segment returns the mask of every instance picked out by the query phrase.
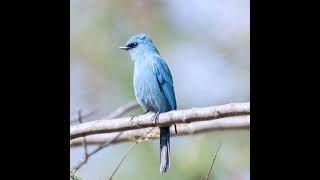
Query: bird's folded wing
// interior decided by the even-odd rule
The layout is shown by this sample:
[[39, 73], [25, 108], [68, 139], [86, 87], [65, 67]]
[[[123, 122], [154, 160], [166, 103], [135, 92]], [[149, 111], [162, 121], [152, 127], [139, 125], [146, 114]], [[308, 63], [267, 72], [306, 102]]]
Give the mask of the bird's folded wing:
[[162, 57], [155, 57], [155, 58], [152, 65], [153, 65], [153, 71], [155, 74], [157, 78], [159, 85], [171, 108], [171, 110], [176, 110], [176, 102], [173, 84], [172, 77], [169, 69], [166, 63], [160, 58]]

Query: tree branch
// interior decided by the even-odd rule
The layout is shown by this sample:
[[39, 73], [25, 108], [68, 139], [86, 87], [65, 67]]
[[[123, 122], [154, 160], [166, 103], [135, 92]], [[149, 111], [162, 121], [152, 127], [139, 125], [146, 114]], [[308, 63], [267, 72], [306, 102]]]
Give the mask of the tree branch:
[[154, 113], [150, 113], [136, 117], [131, 121], [131, 117], [106, 120], [100, 120], [92, 121], [76, 125], [70, 127], [70, 138], [71, 140], [76, 138], [94, 134], [107, 133], [138, 129], [149, 127], [164, 126], [170, 126], [175, 124], [188, 123], [192, 122], [210, 120], [233, 116], [250, 115], [250, 103], [233, 103], [229, 104], [202, 108], [194, 108], [187, 110], [172, 111], [165, 113], [160, 114], [158, 123], [156, 124], [151, 120]]
[[[86, 137], [81, 138], [81, 142], [84, 149], [84, 158], [81, 162], [80, 160], [77, 165], [72, 168], [71, 172], [75, 172], [79, 169], [85, 164], [86, 164], [89, 158], [96, 153], [103, 149], [107, 147], [123, 133], [124, 132], [120, 132], [112, 135], [114, 135], [111, 139], [110, 137], [106, 140], [105, 141], [100, 143], [99, 145], [96, 149], [89, 153], [87, 151], [87, 144]], [[106, 117], [107, 119], [116, 118], [121, 116], [127, 112], [139, 107], [139, 104], [135, 101], [131, 101], [125, 105], [120, 107], [111, 113]], [[79, 109], [78, 114], [78, 120], [80, 124], [83, 123], [82, 116], [81, 117], [81, 112]]]
[[[250, 129], [250, 118], [249, 114], [244, 116], [239, 116], [223, 118], [212, 121], [195, 122], [187, 124], [177, 124], [178, 133], [176, 134], [173, 127], [171, 129], [171, 136], [180, 136], [198, 134], [211, 131], [231, 130], [236, 129]], [[124, 142], [132, 141], [137, 139], [151, 128], [142, 128], [144, 129], [131, 130], [122, 132], [122, 133], [118, 138], [114, 139], [115, 136], [118, 135], [118, 132], [112, 133], [98, 134], [86, 136], [86, 141], [88, 145], [100, 145], [106, 142], [111, 142], [113, 144]], [[77, 138], [70, 141], [70, 147], [77, 147], [81, 146], [81, 138]], [[155, 128], [150, 134], [148, 138], [153, 139], [159, 138], [159, 129]]]

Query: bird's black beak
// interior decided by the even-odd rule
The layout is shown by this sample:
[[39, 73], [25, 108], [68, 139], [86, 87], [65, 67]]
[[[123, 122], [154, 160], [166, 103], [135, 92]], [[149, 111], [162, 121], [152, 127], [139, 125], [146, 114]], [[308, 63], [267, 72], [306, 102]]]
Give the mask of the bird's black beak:
[[130, 47], [126, 46], [122, 46], [118, 48], [121, 48], [119, 49], [126, 50], [130, 49]]

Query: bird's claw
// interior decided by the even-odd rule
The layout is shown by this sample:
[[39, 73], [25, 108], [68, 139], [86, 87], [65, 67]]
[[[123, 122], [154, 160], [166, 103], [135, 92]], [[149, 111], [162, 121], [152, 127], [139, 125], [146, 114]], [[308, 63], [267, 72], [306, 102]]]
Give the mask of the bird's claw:
[[136, 117], [140, 115], [134, 114], [136, 115], [134, 115], [130, 118], [130, 122]]
[[149, 110], [145, 111], [142, 115], [146, 115], [145, 114], [151, 111]]
[[155, 126], [158, 122], [159, 124], [159, 118], [160, 112], [156, 112], [152, 117], [152, 121], [156, 122], [155, 123]]
[[[136, 114], [132, 115], [132, 117], [130, 119], [130, 123], [134, 118], [140, 116], [137, 114]], [[149, 112], [149, 110], [145, 112], [141, 115], [144, 115]]]

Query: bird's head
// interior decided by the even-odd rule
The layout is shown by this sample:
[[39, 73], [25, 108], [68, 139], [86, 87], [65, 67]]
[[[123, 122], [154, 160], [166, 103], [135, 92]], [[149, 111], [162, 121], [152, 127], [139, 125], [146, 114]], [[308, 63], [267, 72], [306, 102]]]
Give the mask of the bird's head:
[[125, 46], [118, 47], [121, 49], [126, 50], [127, 50], [131, 56], [131, 57], [133, 60], [133, 61], [141, 56], [142, 56], [147, 53], [158, 53], [158, 52], [150, 37], [142, 33], [141, 33], [133, 36], [129, 39]]

